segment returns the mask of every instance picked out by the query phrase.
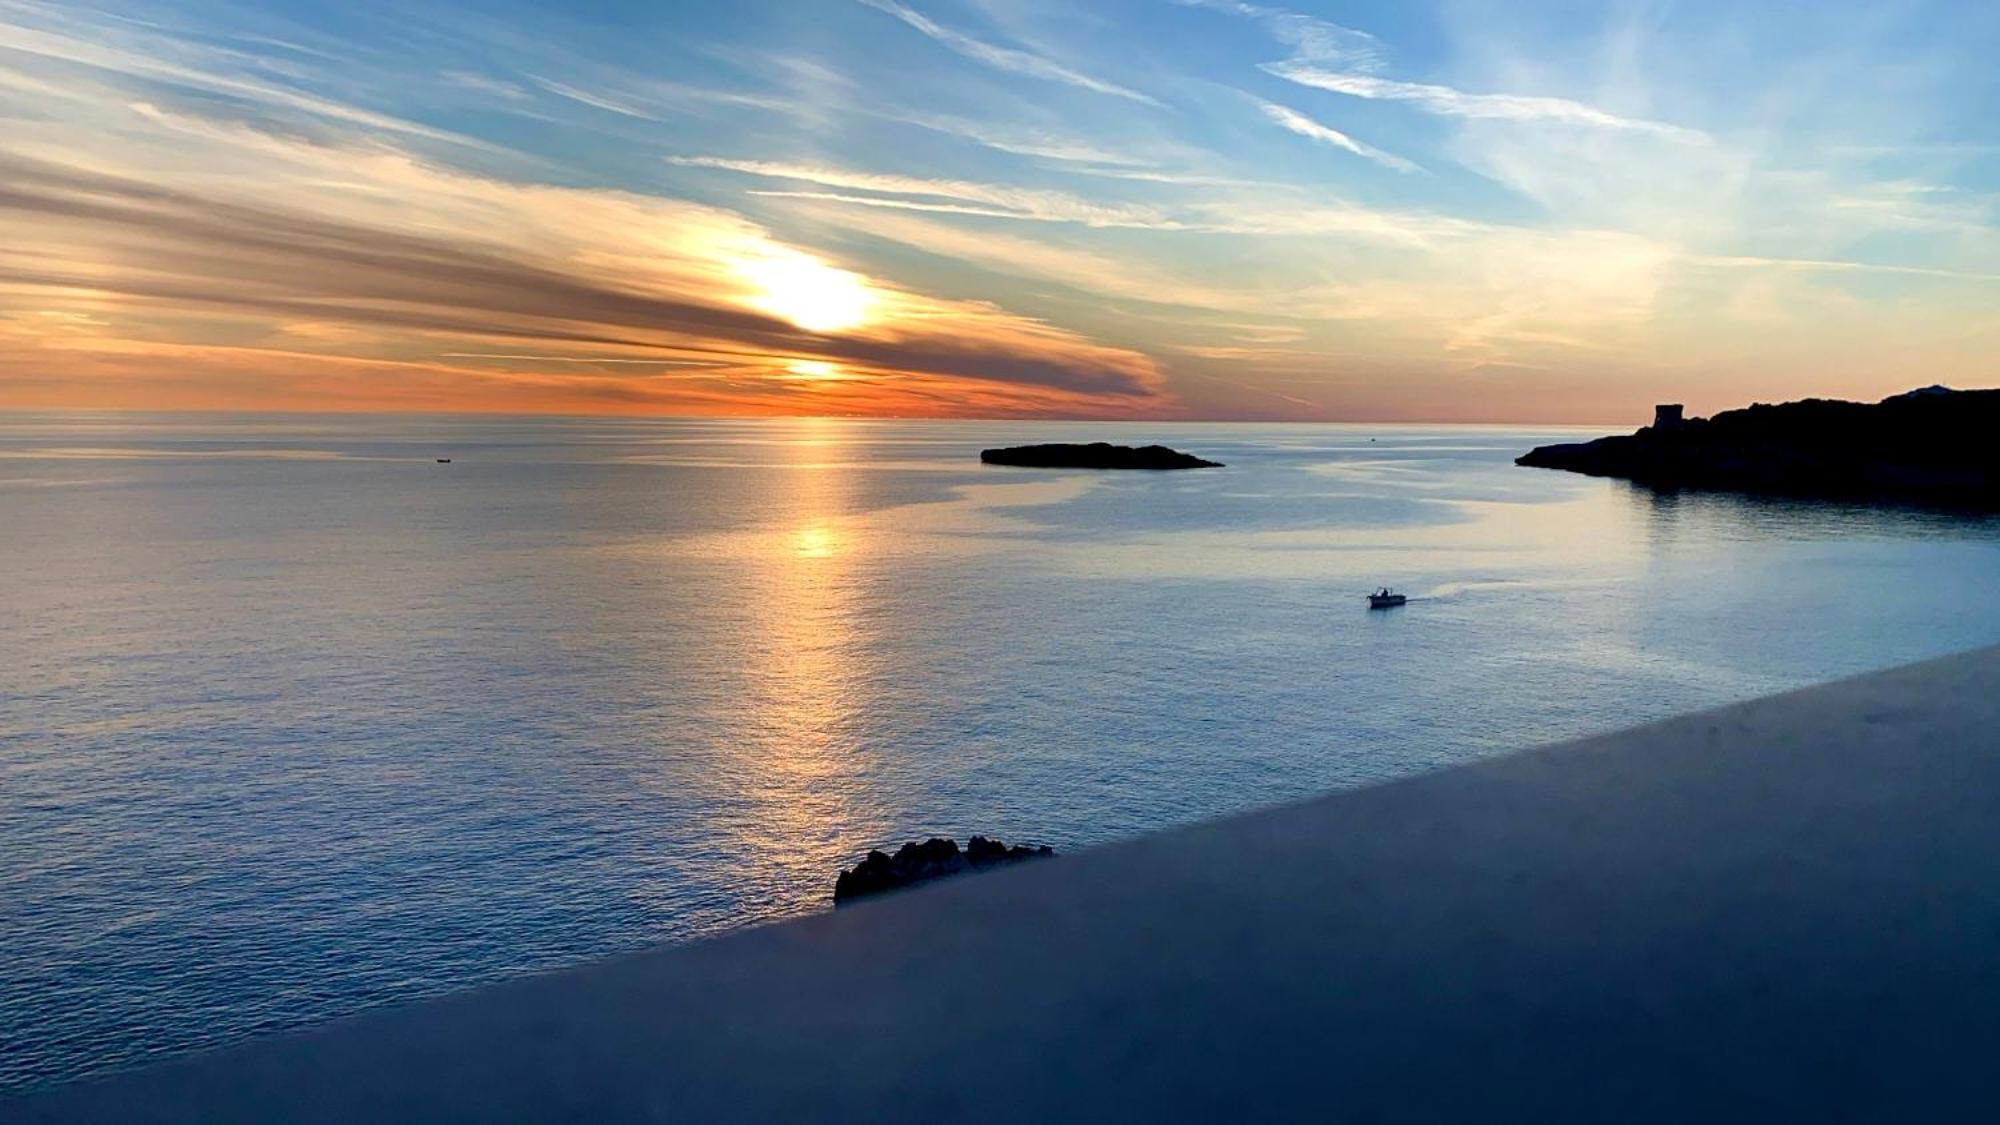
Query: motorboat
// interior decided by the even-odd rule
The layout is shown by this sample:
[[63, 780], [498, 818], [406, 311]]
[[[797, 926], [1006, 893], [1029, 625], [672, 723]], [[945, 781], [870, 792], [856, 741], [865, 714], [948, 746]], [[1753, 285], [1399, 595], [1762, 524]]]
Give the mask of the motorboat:
[[1393, 592], [1390, 588], [1384, 587], [1368, 595], [1369, 607], [1373, 609], [1383, 609], [1404, 606], [1408, 600], [1406, 595]]

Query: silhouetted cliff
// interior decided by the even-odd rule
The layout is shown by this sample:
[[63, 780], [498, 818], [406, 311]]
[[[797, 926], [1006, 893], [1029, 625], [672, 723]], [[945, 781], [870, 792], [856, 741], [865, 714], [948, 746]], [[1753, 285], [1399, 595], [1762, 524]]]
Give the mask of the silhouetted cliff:
[[1585, 443], [1543, 446], [1517, 458], [1516, 464], [1623, 478], [1658, 489], [1710, 489], [1817, 498], [1877, 500], [2000, 510], [2000, 390], [1958, 391], [1930, 386], [1873, 404], [1817, 399], [1727, 411], [1706, 419], [1679, 420], [1678, 408], [1662, 409], [1653, 427]]

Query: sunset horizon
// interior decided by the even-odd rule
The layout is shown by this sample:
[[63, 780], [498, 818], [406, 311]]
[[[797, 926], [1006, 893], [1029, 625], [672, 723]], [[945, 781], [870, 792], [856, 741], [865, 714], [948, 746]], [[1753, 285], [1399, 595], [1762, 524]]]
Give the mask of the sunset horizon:
[[969, 1122], [1960, 1120], [1992, 1105], [2000, 857], [2000, 1], [1663, 0], [0, 0], [0, 1073], [0, 1123]]
[[11, 4], [0, 9], [0, 240], [0, 408], [1609, 424], [1644, 417], [1656, 401], [1686, 401], [1694, 413], [1813, 396], [1875, 400], [1918, 385], [1992, 386], [2000, 325], [1995, 78], [1976, 50], [1994, 15], [1948, 4], [1842, 22], [1710, 4], [1565, 16], [1355, 4], [1317, 15], [1229, 0], [1149, 0], [1081, 10], [1035, 4], [844, 2], [675, 13], [613, 7], [589, 16], [523, 8], [497, 20], [256, 4], [240, 7]]

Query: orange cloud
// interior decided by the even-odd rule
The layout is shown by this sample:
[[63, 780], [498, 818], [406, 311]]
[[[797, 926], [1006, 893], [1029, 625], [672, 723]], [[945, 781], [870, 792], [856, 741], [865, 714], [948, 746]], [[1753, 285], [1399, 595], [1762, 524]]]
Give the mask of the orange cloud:
[[[0, 369], [0, 402], [8, 405], [231, 406], [929, 415], [1013, 414], [1160, 415], [1176, 410], [1153, 360], [981, 302], [933, 298], [868, 276], [784, 243], [732, 212], [643, 194], [522, 183], [449, 170], [388, 146], [324, 144], [134, 105], [102, 142], [26, 143], [0, 163], [0, 292], [10, 307], [52, 314], [0, 323], [12, 346]], [[803, 384], [788, 372], [798, 362], [837, 364], [847, 377]]]
[[448, 360], [395, 360], [260, 346], [195, 344], [121, 339], [84, 334], [55, 337], [11, 323], [0, 325], [0, 400], [13, 408], [121, 408], [302, 411], [377, 410], [774, 416], [817, 415], [952, 417], [1143, 416], [1151, 409], [1085, 394], [976, 378], [840, 368], [834, 377], [802, 377], [796, 368], [828, 361], [797, 360], [784, 367], [705, 363], [697, 370], [608, 356], [464, 355]]

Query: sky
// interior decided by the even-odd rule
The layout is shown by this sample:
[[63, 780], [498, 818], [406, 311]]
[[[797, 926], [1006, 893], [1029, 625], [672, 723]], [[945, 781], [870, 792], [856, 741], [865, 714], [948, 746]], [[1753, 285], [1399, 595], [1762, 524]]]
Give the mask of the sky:
[[1694, 413], [1810, 395], [1872, 399], [1922, 384], [2000, 385], [2000, 3], [1565, 3], [1353, 2], [1276, 7], [1236, 0], [855, 0], [515, 3], [0, 2], [0, 407], [1365, 421], [1645, 422], [1655, 401], [1685, 401]]

